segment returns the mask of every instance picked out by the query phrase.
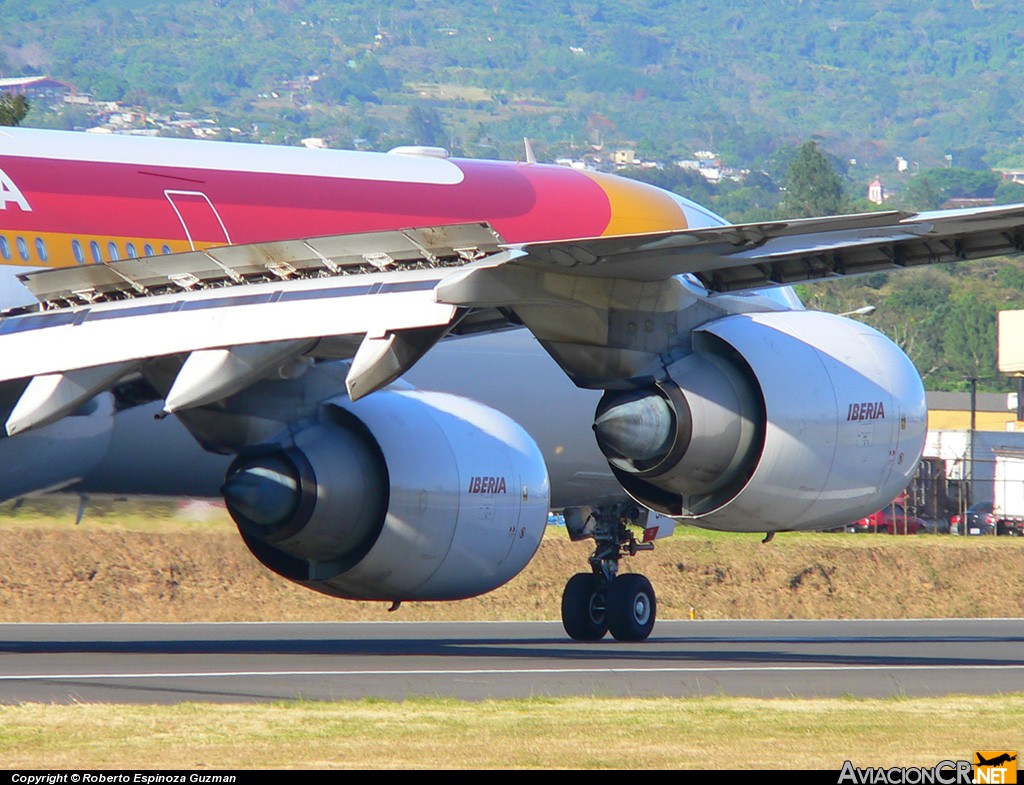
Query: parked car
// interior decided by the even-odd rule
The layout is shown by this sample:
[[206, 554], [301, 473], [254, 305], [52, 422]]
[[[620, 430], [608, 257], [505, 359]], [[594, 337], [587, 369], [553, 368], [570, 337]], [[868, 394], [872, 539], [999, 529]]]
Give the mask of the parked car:
[[967, 524], [967, 534], [972, 535], [990, 535], [996, 533], [996, 519], [993, 513], [993, 501], [975, 503], [970, 506], [963, 516], [959, 514], [952, 516], [950, 520], [950, 533], [962, 535], [964, 530], [963, 519], [966, 518]]
[[941, 534], [949, 533], [950, 529], [950, 521], [945, 518], [935, 519], [924, 517], [921, 519], [924, 524], [926, 533]]
[[905, 508], [897, 504], [893, 504], [866, 517], [852, 523], [849, 528], [851, 532], [863, 533], [915, 534], [927, 531], [926, 524], [922, 519], [906, 513]]

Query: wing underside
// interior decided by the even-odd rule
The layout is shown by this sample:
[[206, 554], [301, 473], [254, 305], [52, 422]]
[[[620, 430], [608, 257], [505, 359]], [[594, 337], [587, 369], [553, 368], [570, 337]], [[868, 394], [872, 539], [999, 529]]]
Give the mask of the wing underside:
[[697, 230], [615, 238], [596, 238], [524, 245], [529, 260], [519, 262], [542, 269], [572, 271], [575, 275], [659, 281], [667, 276], [690, 273], [711, 292], [735, 292], [923, 265], [1018, 253], [1024, 248], [1024, 205], [918, 213], [884, 212], [760, 224], [730, 225]]
[[[0, 320], [0, 383], [17, 401], [6, 422], [9, 434], [53, 421], [98, 392], [129, 379], [148, 363], [171, 361], [177, 378], [162, 394], [170, 411], [200, 405], [230, 395], [297, 358], [351, 360], [346, 384], [353, 399], [395, 380], [445, 335], [526, 324], [578, 383], [599, 387], [642, 370], [641, 361], [595, 360], [594, 347], [614, 349], [620, 358], [656, 358], [671, 350], [676, 335], [729, 310], [730, 293], [935, 263], [1017, 253], [1024, 249], [1024, 206], [912, 214], [891, 212], [636, 235], [508, 245], [485, 223], [423, 228], [244, 245], [34, 273], [22, 277], [40, 305], [3, 314]], [[685, 293], [679, 287], [679, 275], [691, 280]]]
[[21, 277], [41, 305], [5, 313], [0, 321], [0, 384], [30, 381], [7, 418], [7, 432], [12, 433], [52, 422], [92, 396], [137, 374], [146, 364], [168, 359], [178, 369], [174, 383], [162, 392], [170, 411], [196, 406], [230, 395], [298, 358], [351, 360], [347, 383], [351, 397], [359, 397], [395, 379], [444, 335], [508, 325], [503, 315], [484, 309], [467, 310], [435, 300], [434, 289], [451, 271], [503, 253], [498, 236], [483, 223], [207, 249], [199, 252], [32, 273]]

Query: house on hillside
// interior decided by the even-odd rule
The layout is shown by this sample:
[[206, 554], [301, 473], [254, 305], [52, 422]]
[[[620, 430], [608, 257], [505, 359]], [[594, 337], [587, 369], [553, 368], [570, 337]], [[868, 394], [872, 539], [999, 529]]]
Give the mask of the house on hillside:
[[32, 76], [28, 77], [0, 78], [0, 92], [5, 92], [24, 95], [31, 101], [35, 100], [44, 101], [57, 101], [69, 96], [75, 95], [76, 91], [73, 85], [45, 76]]
[[1003, 180], [1018, 184], [1024, 184], [1024, 171], [1014, 170], [999, 170]]
[[876, 178], [868, 185], [867, 196], [868, 201], [880, 205], [884, 203], [889, 196], [880, 180]]

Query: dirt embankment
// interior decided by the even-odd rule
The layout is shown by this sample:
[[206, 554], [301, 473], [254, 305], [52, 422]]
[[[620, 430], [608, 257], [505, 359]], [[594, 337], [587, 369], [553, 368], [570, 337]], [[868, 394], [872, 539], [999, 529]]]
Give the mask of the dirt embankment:
[[[168, 531], [132, 531], [109, 526], [45, 526], [0, 521], [0, 622], [118, 621], [558, 619], [561, 589], [572, 572], [586, 570], [587, 544], [571, 544], [562, 530], [551, 530], [534, 561], [513, 582], [484, 597], [453, 603], [409, 603], [390, 615], [383, 603], [355, 603], [322, 596], [272, 575], [253, 559], [230, 526], [173, 527]], [[657, 550], [626, 560], [627, 568], [647, 574], [658, 592], [660, 618], [717, 618], [817, 618], [1024, 617], [1024, 541], [1010, 538], [959, 538], [943, 535], [892, 537], [883, 535], [783, 534], [767, 545], [752, 535], [721, 536], [688, 531], [658, 544]]]

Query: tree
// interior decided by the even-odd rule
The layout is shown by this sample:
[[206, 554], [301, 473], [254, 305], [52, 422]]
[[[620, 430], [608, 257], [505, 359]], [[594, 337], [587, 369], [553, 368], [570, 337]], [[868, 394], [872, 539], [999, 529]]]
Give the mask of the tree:
[[911, 178], [900, 200], [900, 206], [914, 210], [938, 209], [948, 198], [989, 198], [995, 195], [1001, 182], [999, 173], [992, 171], [975, 171], [959, 167], [929, 168]]
[[899, 201], [901, 207], [912, 210], [927, 210], [938, 209], [944, 199], [944, 194], [932, 179], [926, 171], [911, 178]]
[[[995, 306], [969, 290], [961, 293], [952, 300], [949, 317], [944, 323], [943, 346], [951, 377], [950, 381], [954, 384], [959, 380], [972, 378], [989, 379], [996, 376], [997, 319]], [[963, 387], [965, 383], [961, 382], [959, 386]]]
[[1000, 175], [992, 170], [976, 171], [959, 167], [930, 169], [926, 173], [945, 198], [988, 198], [993, 196], [1001, 180]]
[[423, 107], [415, 105], [410, 108], [408, 116], [408, 122], [415, 144], [430, 146], [444, 145], [446, 138], [446, 131], [439, 113], [432, 107]]
[[1018, 204], [1024, 202], [1024, 185], [1015, 182], [1005, 181], [1000, 183], [995, 192], [995, 205], [1001, 205]]
[[29, 110], [29, 103], [24, 95], [13, 95], [5, 92], [0, 94], [0, 126], [16, 126], [20, 124]]
[[846, 201], [841, 180], [828, 158], [819, 150], [816, 143], [812, 140], [801, 146], [796, 157], [789, 166], [786, 178], [786, 193], [784, 204], [787, 217], [813, 217], [839, 214], [845, 209]]

